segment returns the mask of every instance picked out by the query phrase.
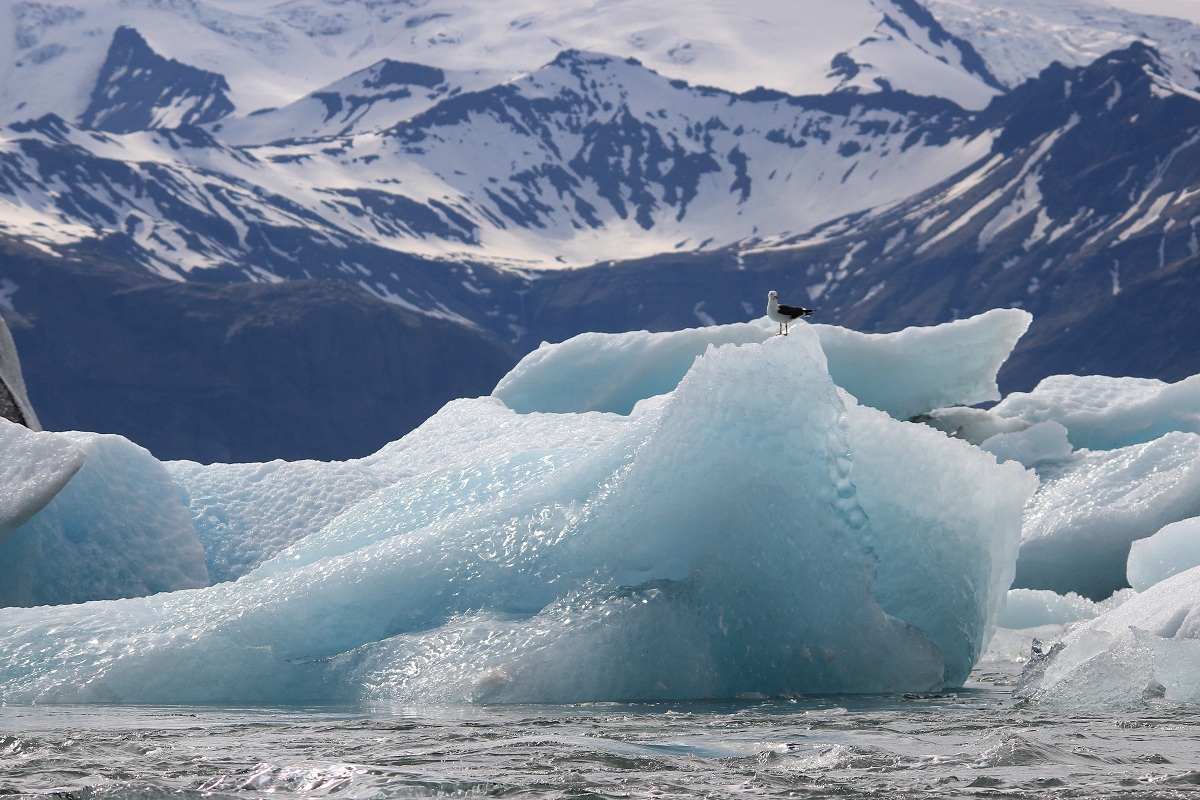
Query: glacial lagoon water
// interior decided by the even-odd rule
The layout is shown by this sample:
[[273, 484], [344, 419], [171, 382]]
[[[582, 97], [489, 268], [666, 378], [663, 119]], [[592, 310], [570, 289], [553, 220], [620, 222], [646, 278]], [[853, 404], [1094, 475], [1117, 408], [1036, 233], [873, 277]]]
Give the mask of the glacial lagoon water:
[[0, 795], [22, 798], [153, 800], [160, 798], [352, 798], [356, 800], [409, 797], [478, 796], [525, 798], [824, 797], [942, 798], [947, 797], [1166, 798], [1200, 796], [1200, 718], [1191, 707], [1159, 703], [1135, 710], [1077, 714], [1024, 705], [1012, 698], [1013, 672], [978, 670], [962, 690], [936, 695], [849, 695], [688, 703], [469, 706], [413, 708], [367, 707], [272, 708], [33, 706], [0, 708]]

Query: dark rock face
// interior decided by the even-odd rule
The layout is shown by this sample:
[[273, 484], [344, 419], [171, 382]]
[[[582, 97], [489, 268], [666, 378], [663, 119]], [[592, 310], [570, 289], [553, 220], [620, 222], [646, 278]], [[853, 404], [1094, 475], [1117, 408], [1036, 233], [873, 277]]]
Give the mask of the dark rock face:
[[14, 332], [26, 360], [31, 389], [49, 428], [121, 433], [163, 459], [234, 462], [310, 458], [332, 461], [364, 456], [413, 429], [452, 398], [487, 394], [514, 360], [490, 338], [467, 325], [431, 318], [379, 300], [354, 286], [328, 281], [297, 281], [278, 284], [189, 284], [150, 278], [93, 257], [74, 262], [4, 249], [0, 256], [20, 287], [13, 297], [20, 316]]
[[123, 26], [117, 29], [88, 106], [79, 120], [84, 127], [116, 133], [126, 133], [154, 128], [204, 124], [218, 120], [232, 112], [234, 107], [228, 96], [230, 89], [224, 76], [190, 66], [158, 55], [135, 29]]

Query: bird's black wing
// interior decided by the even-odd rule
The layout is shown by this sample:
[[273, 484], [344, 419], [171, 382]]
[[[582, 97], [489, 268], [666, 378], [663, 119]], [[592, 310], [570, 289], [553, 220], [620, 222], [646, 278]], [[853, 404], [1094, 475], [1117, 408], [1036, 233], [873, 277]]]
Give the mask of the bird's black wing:
[[795, 306], [779, 304], [778, 308], [779, 312], [790, 317], [795, 318], [809, 315], [813, 313], [813, 310]]

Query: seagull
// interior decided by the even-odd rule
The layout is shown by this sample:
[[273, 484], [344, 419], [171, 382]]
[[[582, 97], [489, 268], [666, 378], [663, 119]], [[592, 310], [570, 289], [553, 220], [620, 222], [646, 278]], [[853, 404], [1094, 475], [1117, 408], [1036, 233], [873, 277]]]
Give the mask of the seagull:
[[812, 314], [813, 310], [801, 307], [779, 304], [777, 292], [772, 290], [768, 292], [767, 315], [771, 320], [779, 323], [779, 335], [788, 335], [788, 324], [798, 318]]

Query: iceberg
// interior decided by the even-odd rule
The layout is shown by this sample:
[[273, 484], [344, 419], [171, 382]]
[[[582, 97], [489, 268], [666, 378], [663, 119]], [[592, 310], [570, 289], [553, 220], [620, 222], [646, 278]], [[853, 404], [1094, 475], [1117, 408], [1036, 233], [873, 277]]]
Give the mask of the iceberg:
[[[995, 371], [942, 378], [939, 389], [921, 395], [897, 374], [946, 356], [964, 325], [916, 336], [840, 337], [841, 363], [873, 366], [884, 388], [868, 401], [836, 383], [818, 326], [795, 326], [790, 337], [751, 336], [750, 327], [577, 339], [538, 350], [487, 397], [452, 401], [421, 427], [368, 458], [342, 464], [162, 465], [118, 437], [72, 434], [88, 460], [51, 503], [16, 531], [67, 531], [66, 519], [90, 513], [89, 534], [117, 547], [104, 520], [119, 517], [156, 532], [157, 540], [133, 537], [141, 552], [121, 552], [174, 571], [173, 590], [210, 568], [219, 583], [136, 598], [51, 607], [0, 609], [0, 702], [548, 702], [701, 698], [827, 692], [925, 691], [963, 683], [995, 627], [1014, 571], [1024, 505], [1036, 485], [1032, 474], [962, 441], [890, 416], [994, 393]], [[1028, 315], [992, 313], [973, 325], [998, 337], [981, 348], [996, 367]], [[967, 366], [962, 359], [943, 362], [943, 373]]]

